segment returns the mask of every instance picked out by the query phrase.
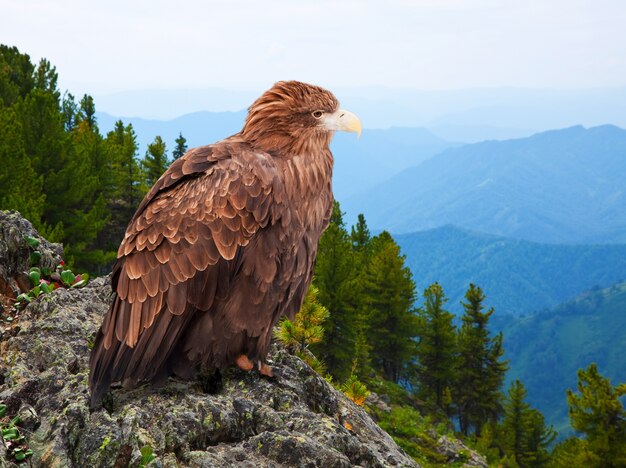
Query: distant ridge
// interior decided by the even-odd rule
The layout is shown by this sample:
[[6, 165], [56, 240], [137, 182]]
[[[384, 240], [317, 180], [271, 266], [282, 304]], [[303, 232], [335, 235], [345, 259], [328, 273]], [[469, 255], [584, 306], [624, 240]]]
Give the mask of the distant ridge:
[[436, 281], [443, 285], [449, 299], [448, 306], [451, 311], [459, 313], [462, 309], [460, 303], [470, 282], [480, 285], [487, 295], [487, 304], [494, 307], [498, 315], [508, 314], [521, 315], [552, 307], [594, 286], [606, 287], [626, 278], [626, 245], [562, 245], [544, 244], [495, 236], [471, 231], [449, 225], [431, 230], [394, 236], [405, 256], [419, 290]]
[[527, 138], [502, 141], [488, 141], [449, 149], [415, 167], [409, 168], [364, 194], [346, 199], [342, 205], [352, 219], [362, 211], [373, 229], [386, 229], [394, 233], [406, 233], [452, 224], [470, 229], [509, 237], [549, 243], [626, 243], [626, 131], [611, 124], [587, 129], [580, 126], [540, 133]]

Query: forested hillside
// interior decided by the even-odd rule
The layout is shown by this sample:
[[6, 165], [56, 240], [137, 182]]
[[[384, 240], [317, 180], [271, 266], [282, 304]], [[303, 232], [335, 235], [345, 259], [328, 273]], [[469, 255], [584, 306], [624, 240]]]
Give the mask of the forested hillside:
[[596, 363], [600, 371], [615, 383], [626, 381], [626, 360], [623, 353], [626, 348], [626, 283], [622, 282], [607, 288], [596, 288], [550, 310], [524, 318], [496, 320], [493, 325], [506, 336], [506, 355], [511, 362], [508, 379], [519, 379], [525, 383], [528, 389], [530, 402], [544, 413], [547, 419], [554, 422], [559, 434], [570, 434], [567, 406], [564, 396], [567, 389], [576, 387], [576, 370], [586, 363]]
[[[125, 228], [137, 205], [152, 184], [169, 165], [168, 150], [160, 137], [156, 137], [143, 158], [139, 161], [135, 130], [121, 121], [116, 122], [113, 130], [104, 135], [99, 131], [94, 100], [88, 95], [76, 99], [70, 92], [61, 93], [57, 84], [58, 77], [55, 67], [44, 58], [35, 66], [27, 55], [15, 49], [0, 44], [0, 207], [20, 210], [50, 240], [63, 242], [68, 262], [95, 273], [103, 273], [109, 270]], [[181, 154], [185, 144], [181, 138], [179, 146], [177, 154]]]
[[626, 278], [626, 245], [561, 245], [537, 243], [479, 233], [451, 226], [415, 233], [394, 235], [404, 254], [417, 284], [421, 286], [439, 282], [449, 294], [451, 311], [459, 313], [461, 309], [460, 303], [468, 283], [480, 284], [489, 294], [490, 302], [500, 314], [526, 314], [555, 306], [595, 286], [608, 286]]

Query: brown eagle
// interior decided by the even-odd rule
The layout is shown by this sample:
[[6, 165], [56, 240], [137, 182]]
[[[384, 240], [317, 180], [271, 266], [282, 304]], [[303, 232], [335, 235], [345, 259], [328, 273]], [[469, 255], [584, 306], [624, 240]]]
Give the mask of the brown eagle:
[[190, 379], [199, 368], [222, 368], [234, 364], [245, 370], [257, 367], [262, 374], [271, 375], [272, 371], [265, 362], [274, 325], [282, 314], [292, 319], [301, 306], [311, 280], [319, 239], [329, 222], [333, 199], [331, 184], [333, 158], [329, 145], [335, 130], [361, 132], [360, 120], [352, 113], [341, 109], [335, 96], [323, 88], [295, 81], [277, 82], [251, 105], [241, 132], [214, 144], [192, 149], [171, 165], [142, 201], [129, 224], [118, 252], [112, 275], [113, 301], [98, 333], [90, 359], [90, 384], [92, 406], [99, 403], [113, 382], [121, 382], [123, 387], [131, 388], [143, 382], [159, 382], [172, 375]]

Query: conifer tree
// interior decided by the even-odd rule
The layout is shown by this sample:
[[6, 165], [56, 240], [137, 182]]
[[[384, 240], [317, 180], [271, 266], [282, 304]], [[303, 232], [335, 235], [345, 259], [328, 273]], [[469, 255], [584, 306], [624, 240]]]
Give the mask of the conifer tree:
[[320, 240], [316, 262], [314, 283], [319, 291], [318, 301], [329, 310], [329, 317], [324, 324], [324, 339], [314, 347], [314, 353], [327, 364], [329, 373], [338, 380], [344, 380], [350, 375], [352, 364], [355, 354], [355, 344], [357, 336], [357, 319], [354, 306], [354, 291], [355, 273], [354, 256], [351, 250], [349, 235], [346, 230], [339, 204], [335, 201], [329, 225], [327, 229]]
[[123, 212], [122, 217], [128, 221], [145, 193], [141, 188], [140, 185], [142, 175], [141, 170], [137, 157], [138, 148], [136, 135], [131, 123], [126, 126], [119, 119], [115, 124], [114, 129], [108, 133], [105, 142], [109, 154], [109, 158], [113, 161], [113, 170], [116, 180], [115, 186], [116, 188], [115, 198], [119, 200], [120, 208]]
[[0, 165], [0, 209], [15, 209], [32, 222], [37, 228], [41, 228], [41, 218], [44, 210], [45, 196], [43, 192], [43, 180], [31, 166], [30, 160], [23, 149], [21, 124], [13, 108], [0, 111], [0, 161], [3, 161]]
[[62, 111], [63, 115], [64, 127], [66, 132], [70, 132], [74, 129], [77, 124], [77, 120], [79, 109], [74, 97], [71, 93], [65, 93], [63, 97], [62, 104]]
[[369, 323], [368, 336], [371, 347], [370, 355], [372, 366], [383, 374], [386, 379], [396, 382], [407, 375], [407, 366], [415, 352], [415, 339], [418, 333], [417, 318], [414, 311], [415, 287], [410, 270], [404, 264], [405, 257], [400, 254], [400, 249], [389, 233], [384, 231], [373, 240], [371, 259], [368, 263], [364, 278], [363, 299], [368, 311], [367, 319]]
[[175, 141], [176, 146], [175, 147], [172, 154], [174, 160], [178, 159], [186, 153], [188, 147], [186, 143], [187, 140], [182, 136], [182, 133], [179, 133], [179, 136]]
[[355, 320], [356, 334], [353, 365], [354, 369], [353, 373], [365, 380], [374, 373], [371, 367], [371, 346], [368, 336], [370, 326], [369, 313], [364, 295], [366, 268], [371, 259], [372, 239], [363, 214], [359, 214], [357, 224], [351, 227], [350, 237], [353, 256], [353, 263], [355, 271], [355, 279], [352, 284], [351, 304], [355, 314]]
[[609, 380], [600, 374], [594, 362], [586, 370], [580, 369], [578, 373], [578, 394], [570, 389], [566, 392], [569, 409], [569, 414], [572, 427], [586, 436], [584, 445], [587, 452], [586, 457], [589, 462], [589, 466], [601, 466], [609, 468], [626, 466], [626, 410], [621, 400], [626, 394], [626, 382], [614, 387]]
[[98, 266], [106, 262], [104, 249], [97, 242], [98, 234], [107, 224], [111, 214], [106, 201], [111, 199], [112, 191], [111, 166], [104, 153], [102, 138], [95, 127], [90, 126], [87, 119], [80, 121], [71, 134], [71, 143], [70, 156], [64, 167], [59, 173], [59, 178], [64, 184], [58, 215], [64, 226], [64, 246], [69, 257], [77, 262], [78, 266], [93, 272], [102, 273]]
[[77, 116], [77, 122], [85, 122], [92, 129], [97, 129], [97, 123], [95, 115], [95, 104], [93, 98], [89, 95], [85, 94], [81, 100], [79, 104], [79, 110]]
[[58, 79], [58, 75], [56, 71], [56, 67], [52, 66], [50, 62], [43, 57], [35, 70], [34, 77], [34, 88], [41, 90], [49, 94], [58, 102], [60, 98], [60, 92], [57, 87]]
[[306, 362], [317, 372], [321, 375], [326, 374], [326, 368], [325, 364], [309, 351], [309, 345], [317, 343], [323, 340], [324, 330], [323, 323], [327, 320], [329, 313], [327, 309], [319, 303], [317, 297], [319, 292], [312, 284], [308, 290], [301, 308], [292, 322], [285, 317], [274, 330], [274, 336], [282, 343], [298, 356]]
[[328, 310], [318, 302], [317, 298], [319, 291], [312, 285], [307, 292], [305, 299], [301, 308], [296, 315], [293, 322], [286, 318], [281, 321], [279, 326], [274, 331], [274, 335], [279, 341], [293, 350], [302, 352], [311, 344], [321, 342], [324, 333], [323, 324], [328, 317]]
[[488, 325], [489, 319], [494, 312], [493, 308], [483, 313], [485, 295], [480, 287], [471, 284], [465, 296], [467, 302], [462, 303], [464, 310], [461, 329], [459, 333], [458, 342], [459, 355], [457, 372], [457, 380], [455, 400], [458, 412], [460, 428], [464, 435], [468, 435], [470, 428], [474, 429], [476, 436], [480, 436], [481, 427], [488, 421], [496, 421], [502, 410], [500, 389], [509, 363], [501, 359], [504, 352], [502, 333], [492, 338], [489, 332]]
[[166, 145], [160, 136], [156, 136], [153, 142], [149, 145], [142, 163], [145, 173], [145, 182], [148, 188], [154, 184], [166, 170], [169, 164], [166, 152]]
[[34, 65], [32, 64], [28, 55], [20, 53], [16, 47], [10, 47], [0, 43], [0, 108], [4, 107], [7, 108], [13, 106], [20, 98], [24, 98], [33, 89], [34, 83]]
[[370, 244], [371, 239], [371, 235], [363, 214], [359, 214], [358, 217], [357, 224], [351, 227], [351, 236], [352, 246], [355, 251], [360, 253], [364, 253]]
[[21, 121], [22, 135], [22, 147], [28, 158], [32, 168], [42, 180], [42, 189], [45, 201], [41, 219], [42, 226], [46, 226], [41, 232], [51, 240], [60, 241], [65, 239], [50, 236], [54, 234], [62, 236], [63, 228], [62, 213], [69, 198], [65, 192], [67, 180], [61, 173], [66, 164], [71, 145], [70, 139], [64, 128], [63, 118], [60, 108], [59, 93], [56, 87], [57, 79], [55, 69], [43, 59], [33, 73], [32, 87], [27, 94], [17, 100], [14, 104], [15, 113]]
[[516, 380], [510, 385], [504, 404], [504, 417], [500, 430], [501, 445], [505, 454], [511, 457], [521, 467], [535, 467], [544, 466], [549, 460], [548, 448], [557, 435], [552, 429], [545, 426], [543, 415], [538, 411], [534, 409], [525, 401], [527, 393], [522, 381]]
[[[457, 356], [456, 347], [456, 330], [453, 324], [453, 315], [443, 308], [447, 300], [442, 287], [438, 283], [434, 283], [424, 291], [424, 306], [419, 309], [419, 341], [416, 355], [418, 360], [417, 369], [419, 393], [423, 399], [434, 402], [441, 410], [447, 410], [451, 399], [449, 395], [454, 383], [454, 364]], [[449, 398], [444, 398], [447, 394]]]

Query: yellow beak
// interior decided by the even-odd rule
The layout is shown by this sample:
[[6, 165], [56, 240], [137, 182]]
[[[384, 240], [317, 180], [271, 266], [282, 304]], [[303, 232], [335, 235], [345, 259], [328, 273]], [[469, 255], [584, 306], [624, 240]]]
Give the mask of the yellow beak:
[[355, 132], [359, 138], [362, 131], [361, 120], [353, 113], [344, 109], [340, 109], [335, 112], [326, 116], [324, 120], [325, 126], [330, 130], [335, 130], [351, 132]]

